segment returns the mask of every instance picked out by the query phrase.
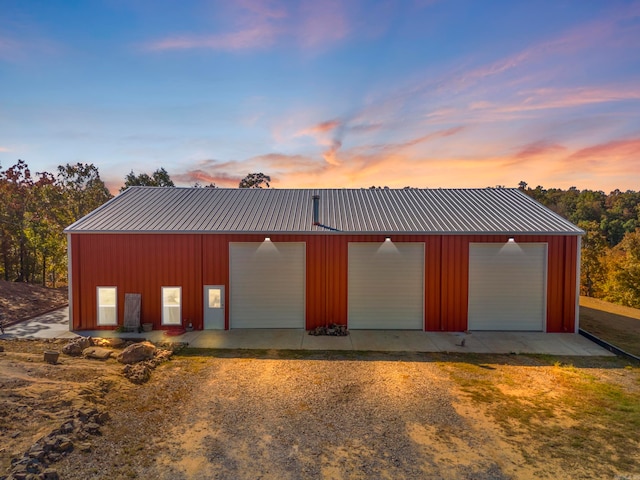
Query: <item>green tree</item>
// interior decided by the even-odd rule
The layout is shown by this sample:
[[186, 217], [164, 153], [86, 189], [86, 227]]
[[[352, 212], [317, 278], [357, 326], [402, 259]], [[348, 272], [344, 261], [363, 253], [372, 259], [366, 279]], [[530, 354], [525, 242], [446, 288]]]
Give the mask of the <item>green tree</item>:
[[[39, 177], [32, 187], [32, 208], [29, 215], [25, 231], [30, 245], [33, 249], [35, 265], [39, 266], [42, 285], [46, 286], [49, 280], [54, 288], [59, 280], [66, 276], [66, 238], [63, 232], [65, 226], [65, 206], [62, 188], [57, 183], [53, 175], [46, 172], [38, 173]], [[38, 273], [34, 270], [33, 274], [36, 278]]]
[[123, 187], [121, 187], [120, 192], [121, 192], [132, 186], [144, 186], [167, 187], [173, 187], [175, 186], [168, 173], [163, 167], [155, 171], [150, 175], [143, 173], [136, 175], [132, 170], [125, 178], [125, 182]]
[[619, 304], [637, 308], [640, 308], [640, 229], [634, 232], [630, 232], [625, 235], [622, 241], [611, 250], [608, 256], [608, 277], [604, 289], [604, 299]]
[[586, 232], [582, 239], [580, 282], [581, 288], [581, 294], [591, 297], [595, 297], [599, 295], [601, 291], [601, 287], [604, 283], [606, 279], [606, 269], [602, 261], [607, 249], [606, 239], [600, 231], [598, 223], [591, 221], [582, 221], [577, 225]]
[[260, 172], [261, 173], [249, 173], [246, 177], [241, 180], [239, 184], [239, 188], [263, 188], [263, 184], [268, 188], [270, 187], [271, 177]]
[[57, 183], [62, 188], [65, 199], [66, 207], [66, 224], [68, 225], [86, 215], [113, 197], [100, 177], [98, 169], [94, 164], [77, 163], [74, 165], [67, 164], [58, 168], [58, 176]]
[[2, 200], [2, 206], [0, 210], [0, 230], [2, 234], [1, 249], [3, 260], [4, 280], [27, 281], [29, 277], [28, 241], [25, 231], [31, 199], [31, 189], [33, 182], [29, 168], [24, 160], [19, 160], [16, 164], [4, 171], [0, 171], [0, 192]]

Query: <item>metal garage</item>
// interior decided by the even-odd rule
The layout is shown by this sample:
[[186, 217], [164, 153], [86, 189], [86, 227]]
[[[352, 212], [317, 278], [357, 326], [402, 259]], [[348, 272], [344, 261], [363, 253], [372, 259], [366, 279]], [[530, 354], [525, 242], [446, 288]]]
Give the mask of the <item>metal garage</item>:
[[547, 243], [517, 243], [509, 241], [505, 243], [469, 243], [469, 266], [468, 329], [473, 330], [545, 331], [546, 307]]
[[424, 329], [424, 243], [394, 243], [390, 240], [380, 243], [348, 243], [348, 324], [350, 329]]
[[[205, 328], [297, 328], [311, 330], [333, 324], [347, 324], [349, 329], [406, 329], [459, 332], [471, 329], [481, 330], [575, 332], [577, 328], [581, 236], [584, 232], [518, 189], [498, 188], [476, 189], [223, 189], [164, 187], [130, 187], [100, 208], [68, 227], [70, 319], [74, 330], [115, 329], [124, 317], [124, 297], [128, 292], [141, 294], [141, 320], [159, 330], [191, 325], [197, 330]], [[170, 324], [162, 321], [166, 312], [163, 291], [180, 288], [179, 313]], [[109, 303], [116, 320], [108, 323], [99, 313], [105, 289], [115, 292]]]
[[305, 243], [279, 243], [266, 240], [260, 243], [230, 243], [230, 328], [305, 328]]

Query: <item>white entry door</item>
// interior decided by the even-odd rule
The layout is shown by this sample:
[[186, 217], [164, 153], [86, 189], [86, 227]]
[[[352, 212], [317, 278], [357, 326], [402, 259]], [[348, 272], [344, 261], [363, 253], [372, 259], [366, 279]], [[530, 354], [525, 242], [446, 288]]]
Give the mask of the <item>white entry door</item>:
[[225, 329], [224, 286], [204, 286], [204, 329]]

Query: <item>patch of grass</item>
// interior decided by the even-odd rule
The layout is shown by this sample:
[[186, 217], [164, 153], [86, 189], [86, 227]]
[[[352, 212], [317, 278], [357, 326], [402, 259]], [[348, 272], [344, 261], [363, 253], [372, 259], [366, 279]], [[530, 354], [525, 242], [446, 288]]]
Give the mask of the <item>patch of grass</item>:
[[640, 310], [628, 307], [624, 307], [600, 300], [587, 297], [580, 297], [580, 327], [598, 337], [636, 356], [640, 356]]
[[[547, 369], [543, 374], [549, 377], [549, 384], [540, 386], [528, 385], [519, 368], [513, 368], [507, 365], [491, 365], [495, 370], [487, 369], [485, 364], [463, 363], [440, 363], [472, 403], [483, 405], [507, 436], [513, 439], [520, 433], [526, 433], [525, 438], [535, 439], [535, 445], [525, 444], [518, 445], [527, 458], [526, 450], [537, 449], [536, 458], [548, 456], [560, 459], [568, 464], [594, 462], [602, 467], [602, 473], [614, 476], [613, 466], [617, 471], [628, 472], [640, 470], [640, 458], [637, 454], [640, 444], [637, 433], [640, 429], [640, 392], [600, 380], [586, 370], [557, 358], [538, 358], [542, 365], [534, 368]], [[629, 383], [636, 384], [640, 381], [640, 369], [622, 365], [619, 359], [615, 362], [605, 362], [610, 366], [617, 365], [622, 375], [634, 376]], [[507, 388], [507, 394], [499, 385], [521, 387], [512, 394]]]

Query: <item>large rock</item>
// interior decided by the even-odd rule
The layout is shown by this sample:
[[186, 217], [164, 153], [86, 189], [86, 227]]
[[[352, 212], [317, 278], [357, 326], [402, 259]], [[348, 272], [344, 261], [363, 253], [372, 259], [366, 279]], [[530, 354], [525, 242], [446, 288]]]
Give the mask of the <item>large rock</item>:
[[78, 356], [82, 354], [84, 350], [92, 345], [92, 341], [90, 337], [79, 337], [69, 341], [62, 349], [63, 353], [74, 356]]
[[156, 350], [155, 346], [149, 342], [145, 341], [140, 343], [133, 344], [127, 347], [118, 355], [117, 359], [120, 363], [127, 364], [133, 364], [153, 358]]
[[104, 360], [108, 359], [111, 355], [113, 353], [112, 350], [105, 348], [96, 346], [92, 346], [87, 348], [83, 350], [82, 355], [86, 358], [90, 358]]

